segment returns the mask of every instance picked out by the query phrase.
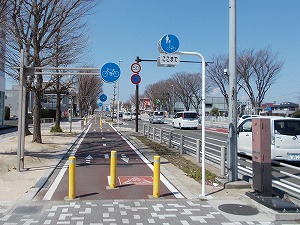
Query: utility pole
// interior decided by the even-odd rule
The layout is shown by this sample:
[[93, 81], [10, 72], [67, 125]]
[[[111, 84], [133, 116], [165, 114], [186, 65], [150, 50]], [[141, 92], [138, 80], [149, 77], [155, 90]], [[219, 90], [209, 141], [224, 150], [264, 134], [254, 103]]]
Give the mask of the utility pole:
[[229, 181], [235, 181], [238, 179], [237, 166], [237, 92], [236, 69], [236, 0], [229, 0], [229, 72], [229, 109], [228, 114], [229, 118], [228, 139], [228, 152], [227, 156], [228, 172], [228, 177]]

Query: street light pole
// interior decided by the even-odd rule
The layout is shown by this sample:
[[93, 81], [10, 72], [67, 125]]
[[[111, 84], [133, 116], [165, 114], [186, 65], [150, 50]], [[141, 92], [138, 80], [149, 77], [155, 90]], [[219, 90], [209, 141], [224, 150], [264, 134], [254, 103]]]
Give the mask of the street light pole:
[[173, 94], [172, 92], [173, 96], [172, 94], [172, 109], [173, 113], [172, 111], [173, 114], [173, 118], [175, 114], [175, 104], [174, 91], [174, 85], [171, 85], [172, 87]]
[[237, 166], [237, 93], [236, 70], [236, 0], [230, 0], [229, 3], [229, 107], [228, 114], [229, 118], [228, 139], [228, 152], [227, 156], [228, 166], [228, 177], [229, 181], [235, 181], [238, 179]]
[[[119, 81], [120, 77], [118, 80], [118, 88], [117, 93], [118, 91], [117, 96], [118, 94], [117, 103], [117, 125], [119, 128]], [[121, 64], [122, 60], [119, 60], [119, 68], [120, 66], [120, 62]]]

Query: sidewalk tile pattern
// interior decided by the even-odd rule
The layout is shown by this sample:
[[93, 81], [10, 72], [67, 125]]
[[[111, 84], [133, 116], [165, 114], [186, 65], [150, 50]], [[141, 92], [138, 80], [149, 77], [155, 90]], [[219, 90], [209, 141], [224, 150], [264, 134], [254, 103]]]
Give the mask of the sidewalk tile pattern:
[[114, 225], [124, 224], [137, 225], [155, 224], [172, 225], [189, 225], [198, 224], [221, 225], [278, 225], [282, 223], [276, 222], [261, 222], [257, 221], [245, 222], [232, 222], [230, 221], [205, 201], [189, 200], [182, 201], [174, 200], [108, 200], [106, 201], [83, 201], [61, 202], [29, 202], [15, 207], [9, 214], [0, 216], [0, 224], [7, 225], [31, 225], [35, 224], [40, 225], [62, 224], [79, 225], [103, 225], [107, 224]]

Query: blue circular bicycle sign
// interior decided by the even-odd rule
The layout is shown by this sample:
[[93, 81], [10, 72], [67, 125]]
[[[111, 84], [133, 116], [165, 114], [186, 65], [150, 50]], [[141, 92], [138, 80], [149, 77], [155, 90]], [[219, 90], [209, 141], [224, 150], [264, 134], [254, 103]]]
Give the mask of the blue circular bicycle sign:
[[107, 100], [107, 96], [105, 94], [101, 94], [99, 98], [101, 100], [99, 101], [105, 102]]
[[119, 66], [117, 64], [110, 62], [105, 64], [104, 64], [101, 69], [101, 76], [104, 81], [108, 83], [112, 83], [118, 80], [120, 76], [121, 72]]
[[173, 53], [177, 51], [179, 47], [179, 40], [176, 36], [171, 34], [167, 34], [162, 37], [159, 42], [161, 50], [165, 52], [166, 53]]

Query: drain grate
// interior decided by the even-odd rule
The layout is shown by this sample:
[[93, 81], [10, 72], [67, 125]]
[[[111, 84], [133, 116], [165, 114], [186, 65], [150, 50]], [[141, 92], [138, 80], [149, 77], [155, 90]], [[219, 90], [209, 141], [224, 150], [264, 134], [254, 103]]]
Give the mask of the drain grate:
[[41, 212], [42, 207], [40, 206], [19, 206], [15, 208], [13, 212], [15, 214], [36, 214]]
[[250, 206], [238, 204], [223, 204], [218, 207], [219, 209], [220, 210], [227, 213], [237, 215], [243, 215], [247, 216], [254, 215], [258, 214], [259, 212], [257, 209]]

